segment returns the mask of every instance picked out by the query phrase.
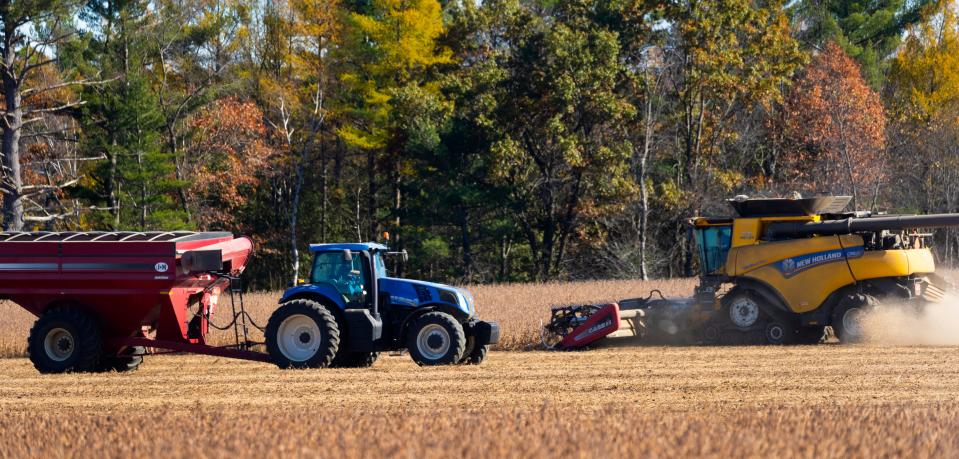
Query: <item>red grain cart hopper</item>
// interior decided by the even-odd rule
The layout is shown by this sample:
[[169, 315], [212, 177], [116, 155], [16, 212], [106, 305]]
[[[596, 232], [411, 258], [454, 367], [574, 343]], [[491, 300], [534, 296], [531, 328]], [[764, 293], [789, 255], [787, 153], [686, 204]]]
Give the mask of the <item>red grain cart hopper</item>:
[[222, 232], [40, 232], [0, 233], [0, 297], [18, 304], [38, 317], [30, 332], [28, 343], [30, 358], [40, 372], [133, 370], [140, 364], [146, 347], [263, 361], [269, 361], [268, 355], [240, 348], [214, 347], [205, 343], [210, 317], [215, 311], [221, 292], [229, 288], [244, 268], [252, 249], [249, 239]]

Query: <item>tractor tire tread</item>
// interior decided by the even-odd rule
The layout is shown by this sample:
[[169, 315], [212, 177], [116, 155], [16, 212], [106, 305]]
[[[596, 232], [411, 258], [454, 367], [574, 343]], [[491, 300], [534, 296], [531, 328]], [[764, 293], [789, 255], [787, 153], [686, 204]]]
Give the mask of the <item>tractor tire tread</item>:
[[[267, 350], [273, 363], [282, 368], [326, 368], [332, 365], [339, 348], [340, 340], [339, 327], [333, 314], [321, 303], [307, 299], [293, 299], [282, 304], [271, 316], [265, 329], [266, 343]], [[321, 328], [321, 347], [313, 357], [301, 362], [294, 362], [284, 356], [277, 345], [277, 332], [282, 322], [288, 317], [295, 314], [301, 314], [312, 317]]]
[[[408, 330], [407, 337], [407, 348], [413, 361], [421, 366], [444, 365], [453, 365], [461, 362], [467, 347], [467, 338], [461, 323], [448, 313], [433, 311], [422, 314], [414, 320]], [[444, 357], [433, 360], [425, 358], [418, 352], [416, 340], [418, 332], [421, 328], [430, 323], [438, 324], [446, 328], [451, 340], [450, 348]]]

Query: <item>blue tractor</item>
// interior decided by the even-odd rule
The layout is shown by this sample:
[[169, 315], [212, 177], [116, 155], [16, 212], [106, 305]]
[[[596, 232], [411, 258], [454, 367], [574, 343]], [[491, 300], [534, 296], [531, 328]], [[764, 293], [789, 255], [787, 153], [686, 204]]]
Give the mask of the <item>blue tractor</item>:
[[273, 362], [283, 368], [361, 367], [372, 365], [380, 352], [406, 349], [418, 365], [479, 364], [484, 360], [489, 346], [498, 342], [500, 331], [497, 323], [478, 320], [475, 302], [468, 291], [447, 285], [388, 277], [384, 255], [397, 253], [378, 243], [312, 244], [313, 261], [309, 279], [288, 289], [280, 301], [280, 307], [271, 315], [265, 331], [267, 348]]

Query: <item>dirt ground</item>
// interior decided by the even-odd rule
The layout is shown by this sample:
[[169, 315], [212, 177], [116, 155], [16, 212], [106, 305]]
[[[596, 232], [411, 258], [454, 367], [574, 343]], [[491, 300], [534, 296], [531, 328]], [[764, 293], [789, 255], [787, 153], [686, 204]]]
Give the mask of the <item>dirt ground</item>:
[[0, 457], [158, 455], [165, 457], [204, 456], [435, 457], [457, 455], [469, 457], [600, 457], [648, 454], [689, 456], [870, 457], [881, 456], [946, 457], [959, 455], [959, 347], [876, 347], [821, 345], [794, 347], [650, 347], [603, 349], [586, 352], [492, 352], [486, 364], [476, 367], [419, 368], [405, 356], [386, 356], [371, 369], [286, 371], [264, 364], [194, 356], [153, 356], [134, 374], [38, 375], [26, 358], [0, 360]]

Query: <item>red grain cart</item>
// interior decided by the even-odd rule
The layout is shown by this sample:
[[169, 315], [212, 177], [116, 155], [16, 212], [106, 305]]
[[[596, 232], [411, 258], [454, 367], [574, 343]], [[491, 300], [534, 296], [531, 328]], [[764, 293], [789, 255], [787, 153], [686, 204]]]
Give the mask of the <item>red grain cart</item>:
[[249, 239], [222, 232], [24, 232], [20, 233], [0, 233], [0, 297], [16, 303], [39, 317], [29, 333], [28, 344], [30, 357], [36, 368], [42, 372], [132, 370], [139, 365], [147, 347], [254, 360], [269, 361], [268, 355], [237, 348], [213, 347], [205, 342], [210, 320], [220, 296], [243, 270], [253, 247]]

